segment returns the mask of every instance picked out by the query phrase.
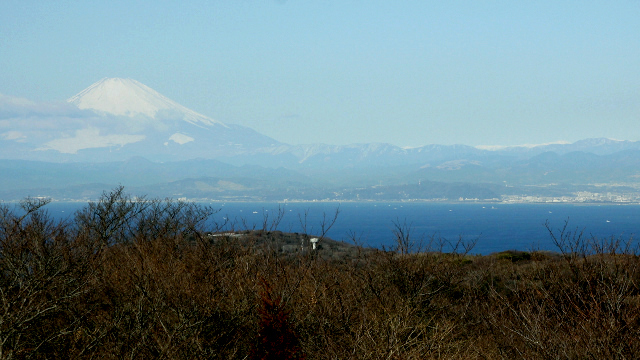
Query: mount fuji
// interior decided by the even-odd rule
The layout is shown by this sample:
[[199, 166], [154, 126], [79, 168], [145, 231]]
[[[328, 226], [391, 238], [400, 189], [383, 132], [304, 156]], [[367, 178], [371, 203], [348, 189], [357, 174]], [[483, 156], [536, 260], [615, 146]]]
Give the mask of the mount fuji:
[[189, 123], [204, 128], [217, 125], [227, 126], [221, 122], [216, 121], [189, 109], [167, 98], [156, 91], [133, 79], [109, 78], [103, 78], [66, 101], [82, 109], [89, 109], [111, 115], [134, 118], [141, 116], [153, 119], [162, 118], [163, 112], [171, 113]]
[[[104, 78], [68, 99], [66, 103], [50, 104], [39, 104], [23, 99], [1, 96], [0, 101], [12, 106], [5, 106], [5, 113], [0, 112], [0, 147], [2, 158], [53, 161], [110, 161], [125, 160], [138, 155], [154, 161], [178, 161], [199, 158], [219, 158], [257, 154], [267, 152], [281, 145], [278, 141], [243, 126], [223, 123], [189, 109], [164, 96], [134, 79]], [[57, 111], [48, 111], [51, 107]]]
[[[278, 199], [395, 200], [441, 198], [455, 199], [464, 198], [494, 199], [502, 195], [562, 196], [580, 191], [598, 193], [637, 192], [640, 164], [640, 141], [622, 141], [603, 138], [581, 140], [574, 143], [554, 143], [531, 146], [482, 148], [462, 145], [428, 145], [416, 148], [403, 148], [389, 144], [371, 144], [331, 145], [321, 144], [291, 145], [282, 143], [246, 127], [221, 122], [189, 109], [133, 79], [104, 78], [65, 101], [45, 103], [0, 94], [0, 199], [20, 199], [27, 195], [50, 196], [74, 199], [99, 196], [102, 190], [118, 185], [136, 186], [139, 193], [213, 199]], [[600, 184], [612, 184], [609, 188], [602, 188]]]

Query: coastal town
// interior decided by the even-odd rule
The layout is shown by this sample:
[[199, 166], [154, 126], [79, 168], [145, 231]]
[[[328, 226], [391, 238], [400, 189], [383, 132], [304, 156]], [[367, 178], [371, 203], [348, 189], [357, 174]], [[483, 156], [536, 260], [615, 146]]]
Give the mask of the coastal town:
[[555, 197], [549, 196], [508, 195], [502, 196], [499, 202], [506, 203], [609, 203], [632, 204], [640, 204], [640, 193], [613, 193], [609, 192], [603, 193], [580, 191], [572, 195]]

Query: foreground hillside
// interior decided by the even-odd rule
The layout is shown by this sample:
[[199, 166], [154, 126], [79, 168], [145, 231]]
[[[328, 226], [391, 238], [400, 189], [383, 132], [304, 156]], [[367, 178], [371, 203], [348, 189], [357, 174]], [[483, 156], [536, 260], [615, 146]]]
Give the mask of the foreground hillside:
[[437, 239], [417, 254], [399, 226], [396, 249], [379, 251], [319, 238], [317, 250], [311, 249], [308, 235], [277, 232], [278, 219], [265, 219], [262, 229], [221, 231], [222, 224], [215, 225], [212, 209], [189, 203], [129, 198], [120, 187], [88, 206], [67, 222], [59, 223], [48, 218], [44, 201], [28, 200], [19, 208], [0, 206], [0, 358], [98, 358], [341, 359], [506, 358], [634, 358], [640, 357], [640, 260], [637, 249], [618, 239], [593, 240], [565, 231], [552, 234], [560, 253], [503, 253], [486, 256], [469, 256], [472, 244], [441, 244]]

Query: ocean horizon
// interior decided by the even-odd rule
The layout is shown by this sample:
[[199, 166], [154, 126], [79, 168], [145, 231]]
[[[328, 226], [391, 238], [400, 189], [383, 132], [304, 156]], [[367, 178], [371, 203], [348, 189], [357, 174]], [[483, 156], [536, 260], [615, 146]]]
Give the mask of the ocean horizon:
[[[431, 242], [432, 250], [439, 250], [438, 242], [444, 244], [443, 250], [448, 251], [460, 239], [467, 243], [476, 242], [470, 253], [483, 255], [508, 250], [531, 251], [558, 251], [546, 225], [558, 236], [566, 222], [568, 231], [581, 234], [585, 238], [630, 240], [640, 227], [640, 205], [516, 204], [464, 203], [351, 202], [339, 203], [320, 202], [288, 203], [219, 202], [205, 203], [199, 205], [210, 206], [217, 211], [210, 224], [211, 230], [236, 231], [254, 228], [287, 232], [305, 232], [312, 235], [322, 235], [322, 222], [326, 226], [333, 221], [337, 209], [337, 218], [325, 235], [335, 240], [353, 243], [354, 237], [362, 246], [391, 249], [395, 245], [394, 232], [400, 226], [409, 231], [410, 240], [415, 244], [415, 249], [425, 249]], [[44, 208], [56, 219], [70, 219], [76, 211], [88, 204], [81, 202], [52, 202]], [[281, 221], [276, 221], [279, 212], [282, 216]]]

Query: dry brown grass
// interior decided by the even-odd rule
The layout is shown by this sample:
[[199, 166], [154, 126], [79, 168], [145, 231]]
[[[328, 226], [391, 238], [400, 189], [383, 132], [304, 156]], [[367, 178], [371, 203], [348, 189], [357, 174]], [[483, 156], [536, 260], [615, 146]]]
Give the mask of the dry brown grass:
[[[287, 358], [327, 359], [612, 358], [640, 358], [640, 261], [630, 241], [590, 239], [563, 229], [551, 232], [560, 253], [506, 253], [488, 256], [470, 256], [463, 245], [460, 251], [411, 253], [406, 224], [399, 225], [399, 248], [394, 251], [365, 251], [345, 257], [315, 256], [308, 253], [283, 254], [276, 247], [249, 237], [212, 242], [206, 235], [213, 211], [189, 203], [131, 199], [118, 188], [76, 215], [68, 224], [52, 221], [43, 209], [44, 201], [26, 200], [21, 208], [0, 207], [0, 358], [127, 358], [206, 359]], [[280, 344], [279, 352], [269, 345]]]

